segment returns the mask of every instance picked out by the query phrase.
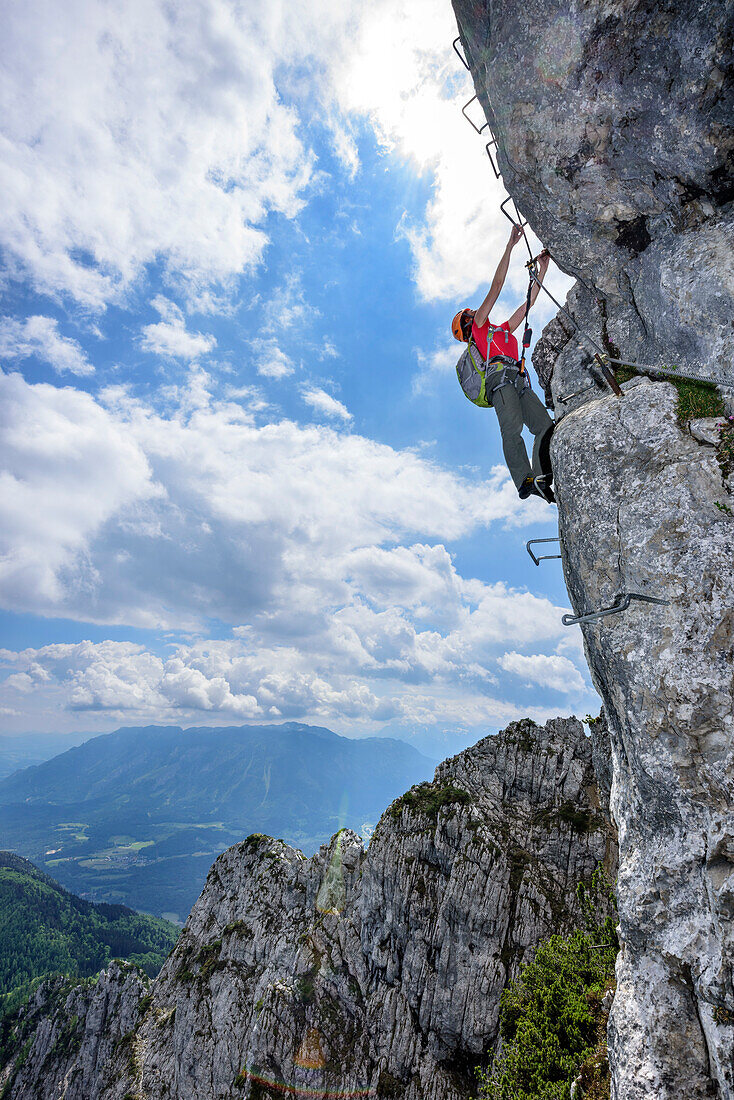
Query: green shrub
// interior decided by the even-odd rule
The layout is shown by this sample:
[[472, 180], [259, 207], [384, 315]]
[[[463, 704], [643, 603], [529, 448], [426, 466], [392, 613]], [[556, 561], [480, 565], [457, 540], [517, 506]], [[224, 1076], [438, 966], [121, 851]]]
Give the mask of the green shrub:
[[435, 822], [441, 809], [446, 805], [455, 804], [467, 804], [471, 802], [471, 796], [468, 792], [449, 783], [442, 784], [423, 782], [412, 788], [393, 803], [389, 811], [392, 817], [399, 818], [405, 808], [423, 814]]
[[500, 1034], [502, 1041], [499, 1055], [491, 1060], [487, 1070], [478, 1070], [480, 1100], [569, 1100], [571, 1082], [580, 1074], [594, 1097], [609, 1096], [604, 1030], [607, 1021], [601, 1005], [605, 992], [614, 986], [614, 965], [618, 948], [614, 915], [601, 920], [599, 915], [608, 904], [609, 889], [602, 873], [595, 874], [590, 890], [580, 886], [578, 895], [584, 924], [568, 936], [555, 935], [539, 945], [532, 961], [522, 967], [517, 979], [503, 990], [500, 1005]]

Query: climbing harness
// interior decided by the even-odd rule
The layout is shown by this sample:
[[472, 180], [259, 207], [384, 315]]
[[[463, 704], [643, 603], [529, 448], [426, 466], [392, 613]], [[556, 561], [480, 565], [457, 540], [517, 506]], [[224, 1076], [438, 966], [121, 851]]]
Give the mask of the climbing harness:
[[[521, 371], [519, 362], [509, 357], [494, 357], [489, 363], [502, 364], [495, 367], [495, 371], [501, 371], [499, 382], [491, 387], [490, 393], [493, 404], [494, 394], [506, 386], [510, 385], [514, 387], [519, 396], [522, 396], [523, 392], [531, 386], [527, 371]], [[517, 371], [513, 378], [510, 372]]]
[[536, 566], [539, 566], [541, 560], [559, 559], [563, 556], [559, 554], [536, 555], [531, 549], [531, 546], [543, 543], [560, 543], [560, 539], [556, 537], [554, 538], [547, 538], [533, 539], [526, 542], [526, 550]]
[[[511, 356], [495, 355], [485, 361], [472, 337], [457, 363], [456, 370], [458, 379], [465, 396], [477, 406], [485, 408], [492, 407], [495, 393], [508, 385], [514, 385], [520, 395], [529, 384], [527, 373], [520, 375], [518, 362]], [[488, 349], [491, 344], [495, 331], [500, 331], [494, 326], [489, 326], [492, 331], [488, 332]], [[478, 367], [473, 351], [476, 351], [480, 364]], [[517, 371], [516, 377], [510, 377], [510, 371]], [[516, 385], [522, 379], [522, 386]]]
[[619, 593], [612, 604], [608, 607], [578, 615], [563, 614], [561, 621], [563, 625], [568, 626], [596, 621], [604, 617], [624, 611], [629, 607], [632, 600], [661, 605], [669, 605], [669, 601], [654, 597], [637, 593]]

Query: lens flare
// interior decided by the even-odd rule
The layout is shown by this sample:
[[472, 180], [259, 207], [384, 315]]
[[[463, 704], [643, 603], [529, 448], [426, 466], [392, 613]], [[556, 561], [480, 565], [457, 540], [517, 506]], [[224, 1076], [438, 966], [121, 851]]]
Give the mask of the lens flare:
[[317, 1028], [312, 1027], [307, 1032], [295, 1057], [295, 1065], [305, 1069], [310, 1069], [314, 1070], [323, 1069], [326, 1063], [321, 1043], [321, 1037]]
[[346, 895], [343, 874], [341, 849], [342, 841], [341, 832], [337, 837], [332, 858], [318, 892], [316, 900], [316, 907], [321, 913], [334, 912], [338, 913], [342, 911], [346, 903]]
[[240, 1075], [240, 1079], [243, 1084], [247, 1081], [259, 1084], [281, 1094], [293, 1097], [316, 1098], [320, 1100], [358, 1100], [376, 1095], [374, 1088], [366, 1087], [340, 1090], [323, 1088], [318, 1082], [321, 1072], [310, 1072], [314, 1079], [310, 1082], [301, 1084], [290, 1084], [275, 1077], [266, 1075], [256, 1068], [250, 1069], [244, 1067]]
[[339, 913], [344, 909], [346, 902], [346, 895], [342, 864], [342, 830], [347, 817], [348, 805], [348, 794], [342, 796], [339, 815], [339, 831], [337, 835], [333, 853], [329, 866], [319, 889], [316, 900], [316, 907], [321, 913], [334, 912]]

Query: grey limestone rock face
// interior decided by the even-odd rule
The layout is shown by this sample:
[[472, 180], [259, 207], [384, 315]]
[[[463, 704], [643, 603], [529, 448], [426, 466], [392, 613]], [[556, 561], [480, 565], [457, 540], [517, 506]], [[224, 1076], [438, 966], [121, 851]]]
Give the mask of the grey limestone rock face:
[[[47, 1054], [74, 1007], [68, 1000], [27, 1028], [32, 1044], [13, 1091], [14, 1100], [83, 1095], [63, 1090], [70, 1074], [94, 1083], [90, 1100], [219, 1100], [280, 1095], [284, 1088], [306, 1090], [316, 1097], [366, 1094], [410, 1100], [465, 1100], [477, 1089], [473, 1072], [496, 1037], [500, 991], [538, 941], [578, 920], [574, 888], [601, 863], [614, 875], [617, 844], [602, 809], [592, 766], [590, 741], [577, 719], [554, 719], [542, 727], [522, 721], [440, 765], [433, 783], [416, 786], [386, 810], [366, 852], [359, 837], [345, 829], [310, 860], [281, 841], [254, 835], [217, 859], [178, 943], [146, 997], [137, 972], [127, 972], [123, 1018], [110, 1019], [95, 1051], [87, 1040], [51, 1060]], [[39, 1072], [45, 1073], [45, 1092], [36, 1094]]]
[[734, 382], [734, 273], [730, 262], [734, 240], [734, 96], [732, 34], [734, 11], [730, 0], [597, 0], [569, 5], [565, 0], [452, 0], [479, 97], [495, 138], [504, 183], [556, 261], [608, 304], [610, 338], [626, 358], [661, 365], [675, 363]]
[[108, 1074], [113, 1059], [134, 1059], [132, 1035], [143, 1014], [150, 981], [138, 968], [115, 961], [92, 982], [76, 983], [64, 978], [51, 979], [37, 989], [15, 1024], [13, 1039], [16, 1053], [0, 1071], [0, 1091], [11, 1100], [18, 1096], [40, 1100], [99, 1100], [106, 1095], [118, 1095], [110, 1086]]
[[[534, 355], [544, 385], [551, 391], [557, 419], [552, 451], [565, 579], [576, 613], [608, 608], [621, 592], [655, 596], [663, 605], [633, 601], [626, 611], [582, 625], [589, 667], [604, 704], [612, 756], [611, 805], [620, 841], [619, 901], [622, 948], [608, 1036], [614, 1100], [734, 1098], [734, 754], [732, 749], [734, 616], [734, 501], [717, 462], [711, 422], [678, 423], [675, 390], [669, 383], [632, 379], [618, 400], [604, 384], [566, 319], [548, 325]], [[495, 135], [505, 184], [560, 265], [579, 279], [567, 302], [576, 321], [611, 355], [659, 365], [677, 364], [728, 383], [734, 382], [732, 247], [733, 4], [607, 0], [568, 5], [549, 0], [453, 0], [477, 91]]]
[[618, 989], [610, 1022], [610, 1051], [617, 1098], [734, 1096], [734, 924], [734, 714], [732, 648], [734, 637], [734, 520], [715, 504], [727, 498], [713, 446], [698, 442], [676, 422], [676, 392], [670, 384], [636, 380], [625, 384], [622, 401], [610, 395], [582, 405], [562, 419], [553, 442], [565, 574], [574, 606], [579, 613], [611, 605], [620, 591], [664, 598], [665, 606], [633, 602], [626, 611], [583, 626], [587, 656], [595, 684], [605, 700], [613, 757], [611, 809], [620, 831], [619, 905], [622, 945], [618, 966]]

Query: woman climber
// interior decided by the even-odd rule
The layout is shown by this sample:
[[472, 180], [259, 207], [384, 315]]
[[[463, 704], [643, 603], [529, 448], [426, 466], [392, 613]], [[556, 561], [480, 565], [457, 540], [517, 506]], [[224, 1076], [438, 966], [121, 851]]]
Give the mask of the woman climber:
[[[537, 494], [551, 504], [555, 499], [551, 485], [553, 477], [548, 454], [553, 423], [538, 397], [533, 393], [524, 363], [525, 351], [529, 343], [530, 331], [527, 327], [527, 315], [538, 294], [550, 260], [549, 254], [544, 250], [535, 262], [536, 280], [531, 280], [526, 303], [518, 308], [508, 320], [496, 327], [489, 320], [489, 315], [501, 293], [507, 274], [512, 250], [522, 236], [522, 228], [514, 225], [509, 240], [494, 276], [489, 292], [478, 309], [464, 308], [453, 317], [452, 332], [456, 339], [469, 345], [457, 365], [457, 373], [465, 395], [480, 407], [494, 407], [497, 413], [506, 463], [521, 499]], [[522, 362], [518, 356], [518, 342], [512, 334], [524, 320], [526, 325]], [[522, 436], [523, 425], [527, 426], [534, 437], [532, 466]]]

